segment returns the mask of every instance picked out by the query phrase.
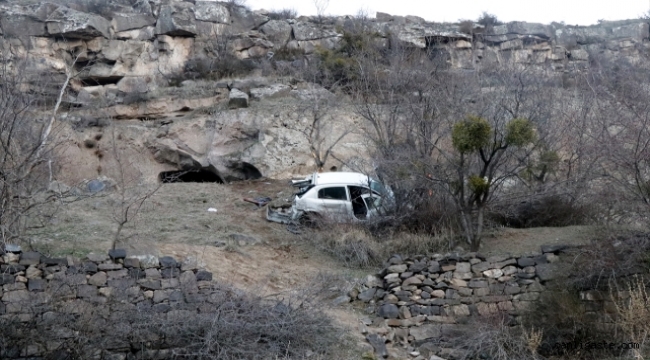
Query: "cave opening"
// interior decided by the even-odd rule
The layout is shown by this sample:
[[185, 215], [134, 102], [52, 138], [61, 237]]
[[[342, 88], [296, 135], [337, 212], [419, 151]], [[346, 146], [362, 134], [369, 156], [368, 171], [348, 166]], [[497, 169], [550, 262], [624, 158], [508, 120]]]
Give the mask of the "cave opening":
[[261, 173], [256, 167], [251, 164], [244, 162], [242, 162], [239, 166], [239, 171], [244, 175], [244, 179], [247, 180], [251, 180], [263, 178]]
[[182, 183], [186, 182], [199, 183], [223, 183], [221, 177], [212, 170], [208, 168], [199, 168], [199, 169], [168, 171], [161, 172], [159, 175], [159, 180], [163, 183]]

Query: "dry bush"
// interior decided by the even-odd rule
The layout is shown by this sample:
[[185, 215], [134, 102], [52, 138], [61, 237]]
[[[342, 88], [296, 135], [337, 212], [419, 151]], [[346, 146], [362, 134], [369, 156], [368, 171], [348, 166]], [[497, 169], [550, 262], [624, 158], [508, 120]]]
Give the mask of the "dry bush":
[[298, 17], [298, 13], [295, 9], [289, 8], [284, 8], [286, 9], [270, 11], [267, 15], [268, 16], [270, 20], [283, 20], [294, 19]]
[[[187, 61], [183, 72], [185, 79], [190, 79], [195, 80], [199, 79], [210, 80], [218, 80], [223, 78], [247, 75], [256, 68], [255, 63], [251, 60], [244, 59], [244, 60], [238, 58], [234, 55], [224, 51], [219, 57], [215, 58], [196, 57], [192, 58]], [[179, 83], [178, 79], [174, 79], [174, 83]]]
[[613, 234], [605, 229], [601, 229], [602, 238], [593, 239], [590, 244], [570, 251], [569, 253], [573, 258], [570, 269], [570, 286], [580, 289], [596, 289], [607, 290], [608, 282], [611, 277], [617, 278], [642, 273], [647, 273], [650, 268], [650, 233], [642, 233], [631, 231], [619, 231]]
[[25, 357], [27, 348], [45, 354], [45, 358], [74, 359], [109, 358], [110, 353], [128, 353], [135, 358], [216, 359], [271, 359], [336, 358], [343, 338], [328, 318], [309, 297], [310, 293], [299, 293], [281, 300], [264, 298], [244, 293], [236, 289], [223, 286], [217, 286], [208, 293], [190, 294], [199, 302], [187, 303], [170, 303], [170, 310], [165, 313], [154, 310], [150, 300], [142, 301], [135, 306], [128, 304], [113, 304], [109, 307], [79, 300], [71, 302], [63, 298], [51, 301], [45, 305], [35, 305], [29, 311], [33, 316], [25, 322], [10, 316], [0, 317], [0, 358]]
[[541, 341], [542, 331], [532, 328], [527, 329], [520, 326], [516, 327], [510, 326], [508, 316], [505, 314], [499, 313], [492, 316], [482, 317], [476, 318], [471, 324], [474, 330], [456, 346], [464, 350], [464, 355], [463, 360], [468, 359], [481, 359], [504, 360], [516, 359], [520, 360], [537, 359], [537, 351]]
[[521, 317], [525, 328], [535, 328], [535, 332], [529, 332], [527, 336], [528, 341], [536, 345], [538, 353], [542, 356], [563, 359], [623, 358], [629, 351], [625, 348], [603, 348], [598, 346], [604, 344], [616, 344], [621, 345], [632, 342], [642, 343], [648, 328], [649, 312], [647, 308], [647, 298], [643, 292], [635, 288], [636, 295], [631, 296], [632, 300], [619, 300], [616, 305], [618, 319], [609, 324], [603, 322], [606, 316], [600, 316], [586, 310], [596, 311], [600, 314], [605, 315], [606, 308], [598, 308], [604, 303], [593, 301], [581, 301], [579, 290], [572, 286], [570, 281], [557, 283], [557, 288], [542, 293], [540, 299]]
[[305, 50], [302, 48], [294, 48], [285, 46], [278, 49], [274, 52], [273, 59], [277, 61], [292, 61], [297, 60], [304, 59], [305, 55]]
[[575, 225], [584, 225], [589, 223], [594, 215], [593, 207], [578, 202], [568, 197], [557, 195], [549, 195], [537, 198], [533, 198], [515, 205], [510, 201], [503, 202], [497, 206], [492, 207], [489, 216], [492, 221], [503, 226], [518, 228], [547, 227], [561, 227]]
[[472, 35], [474, 31], [474, 22], [471, 20], [464, 20], [459, 23], [459, 25], [458, 30], [463, 33]]
[[379, 266], [393, 254], [400, 254], [406, 256], [445, 252], [449, 249], [451, 243], [449, 237], [444, 235], [432, 236], [425, 234], [416, 234], [404, 231], [400, 231], [375, 235], [368, 229], [367, 224], [335, 224], [324, 222], [318, 229], [308, 229], [303, 236], [304, 240], [310, 243], [319, 250], [342, 262], [345, 266], [353, 268], [365, 268]]
[[636, 359], [643, 359], [644, 355], [648, 357], [647, 342], [650, 332], [650, 299], [648, 296], [647, 287], [644, 277], [636, 276], [627, 284], [626, 298], [622, 293], [613, 291], [614, 286], [610, 286], [610, 297], [614, 304], [616, 310], [615, 325], [625, 336], [625, 342], [640, 343], [639, 349], [629, 349], [630, 357]]

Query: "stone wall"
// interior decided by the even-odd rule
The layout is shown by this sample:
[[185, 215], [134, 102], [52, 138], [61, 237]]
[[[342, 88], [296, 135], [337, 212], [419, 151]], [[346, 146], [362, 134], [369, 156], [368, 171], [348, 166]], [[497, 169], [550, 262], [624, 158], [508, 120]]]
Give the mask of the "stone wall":
[[[91, 338], [91, 333], [101, 335], [95, 338], [111, 340], [92, 344], [96, 358], [110, 359], [143, 358], [168, 358], [174, 351], [168, 342], [151, 332], [137, 332], [130, 323], [149, 319], [168, 320], [171, 325], [174, 319], [190, 319], [198, 314], [206, 316], [215, 311], [223, 292], [212, 281], [212, 274], [197, 267], [196, 262], [191, 259], [180, 262], [171, 257], [139, 256], [127, 256], [124, 250], [111, 250], [109, 256], [92, 254], [83, 260], [72, 258], [49, 258], [35, 252], [22, 252], [18, 249], [9, 249], [0, 259], [0, 321], [3, 325], [14, 324], [20, 329], [22, 323], [33, 330], [47, 329], [47, 334], [24, 334], [21, 338], [28, 342], [20, 345], [16, 340], [4, 339], [6, 347], [0, 346], [0, 359], [37, 358], [46, 354], [71, 354], [78, 350], [69, 349], [70, 344], [80, 344], [79, 336]], [[85, 316], [92, 319], [84, 329], [89, 333], [83, 334], [79, 329], [79, 318]], [[125, 332], [120, 326], [132, 329]]]
[[362, 287], [348, 294], [359, 302], [366, 302], [369, 309], [376, 317], [363, 332], [368, 333], [368, 341], [374, 346], [378, 354], [385, 353], [385, 343], [400, 344], [414, 351], [429, 341], [434, 341], [466, 331], [472, 331], [468, 323], [474, 317], [489, 317], [497, 314], [506, 316], [510, 325], [517, 325], [522, 314], [538, 300], [549, 284], [558, 274], [560, 255], [566, 246], [543, 246], [541, 252], [519, 257], [503, 256], [485, 257], [477, 253], [408, 257], [392, 256], [378, 274], [368, 276], [364, 279]]

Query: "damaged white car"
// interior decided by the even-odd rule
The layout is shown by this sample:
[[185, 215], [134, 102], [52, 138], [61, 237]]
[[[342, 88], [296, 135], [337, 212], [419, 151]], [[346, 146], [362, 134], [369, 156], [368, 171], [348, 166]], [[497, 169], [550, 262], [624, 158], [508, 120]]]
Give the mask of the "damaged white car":
[[287, 224], [294, 224], [301, 221], [312, 221], [319, 218], [325, 218], [336, 221], [357, 221], [379, 216], [388, 210], [392, 201], [392, 191], [381, 183], [362, 173], [346, 172], [329, 172], [327, 173], [315, 173], [308, 176], [304, 179], [292, 181], [292, 186], [297, 187], [299, 191], [294, 195], [291, 208], [274, 208], [270, 206], [267, 209], [267, 220]]

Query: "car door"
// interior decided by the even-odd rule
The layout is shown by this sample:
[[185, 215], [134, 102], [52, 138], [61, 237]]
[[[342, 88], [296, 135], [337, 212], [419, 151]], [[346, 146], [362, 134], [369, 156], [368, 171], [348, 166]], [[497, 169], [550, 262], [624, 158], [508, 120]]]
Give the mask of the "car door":
[[381, 216], [381, 204], [382, 198], [374, 193], [370, 193], [368, 194], [364, 194], [362, 197], [365, 203], [368, 210], [367, 218]]
[[319, 211], [330, 216], [338, 218], [339, 217], [346, 217], [348, 214], [348, 208], [349, 200], [347, 191], [345, 186], [327, 186], [318, 190]]

